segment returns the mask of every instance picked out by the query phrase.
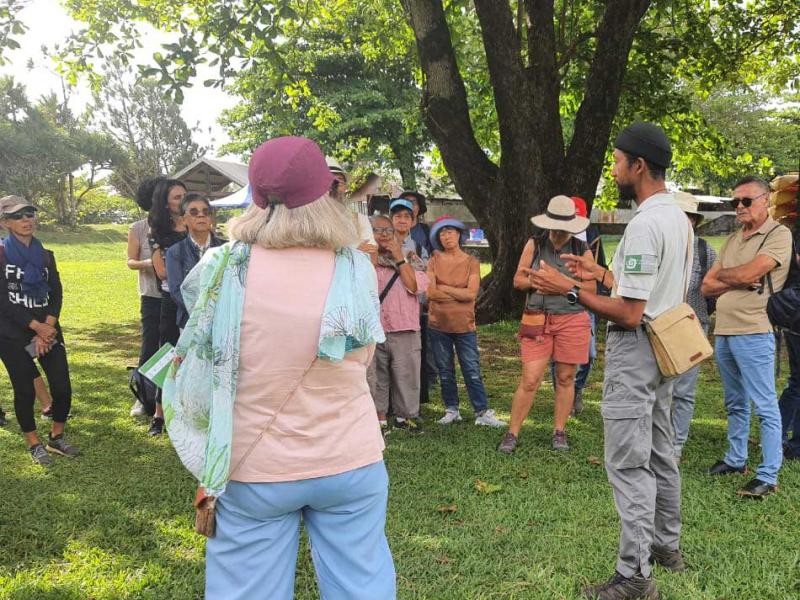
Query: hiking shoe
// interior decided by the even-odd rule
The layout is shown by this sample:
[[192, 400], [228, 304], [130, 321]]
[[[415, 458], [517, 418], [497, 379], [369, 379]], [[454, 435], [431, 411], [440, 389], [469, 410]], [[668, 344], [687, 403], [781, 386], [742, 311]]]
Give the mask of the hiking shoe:
[[398, 417], [395, 420], [394, 428], [405, 430], [411, 433], [417, 434], [422, 433], [423, 429], [421, 419], [417, 417], [407, 419], [403, 419]]
[[659, 600], [660, 596], [653, 579], [637, 575], [631, 578], [627, 578], [616, 572], [607, 582], [599, 585], [583, 587], [581, 593], [586, 598], [600, 600], [631, 600], [635, 599], [654, 600]]
[[501, 428], [499, 427], [505, 427], [506, 423], [496, 418], [494, 411], [492, 409], [488, 409], [476, 414], [475, 425], [478, 425]]
[[456, 422], [461, 422], [462, 418], [458, 409], [446, 409], [444, 416], [437, 421], [440, 425], [447, 425]]
[[573, 407], [571, 411], [571, 416], [575, 416], [580, 414], [584, 411], [584, 406], [582, 396], [582, 389], [580, 390], [576, 390], [574, 400]]
[[654, 544], [650, 547], [651, 555], [649, 561], [652, 564], [657, 564], [672, 572], [682, 572], [687, 569], [680, 549], [670, 549], [665, 546]]
[[77, 457], [80, 453], [78, 448], [67, 443], [63, 433], [55, 437], [48, 436], [48, 442], [46, 448], [46, 450], [66, 457], [73, 458]]
[[140, 417], [146, 414], [144, 406], [139, 400], [136, 400], [132, 406], [129, 415], [132, 417]]
[[777, 492], [777, 486], [772, 484], [767, 483], [755, 477], [736, 493], [740, 496], [757, 499], [761, 499], [776, 492]]
[[0, 426], [3, 426], [7, 425], [6, 413], [1, 409], [0, 410]]
[[570, 447], [567, 441], [567, 437], [565, 431], [556, 430], [553, 435], [551, 445], [552, 449], [558, 451], [569, 451]]
[[746, 466], [738, 467], [734, 467], [729, 465], [723, 461], [718, 461], [709, 469], [708, 473], [711, 475], [720, 475], [741, 474], [745, 474], [748, 472]]
[[509, 431], [505, 433], [497, 449], [498, 452], [507, 454], [511, 454], [515, 451], [517, 444], [517, 438], [514, 434]]
[[53, 460], [48, 454], [44, 446], [40, 443], [30, 447], [29, 449], [33, 462], [41, 466], [48, 467], [53, 464]]
[[151, 425], [147, 433], [150, 436], [158, 436], [163, 433], [164, 425], [164, 419], [159, 417], [154, 417], [152, 420]]

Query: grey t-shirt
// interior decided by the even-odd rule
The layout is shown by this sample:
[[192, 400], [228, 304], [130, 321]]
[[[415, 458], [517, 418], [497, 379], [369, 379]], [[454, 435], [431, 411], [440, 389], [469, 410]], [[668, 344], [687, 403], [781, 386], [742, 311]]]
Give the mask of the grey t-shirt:
[[618, 246], [612, 264], [616, 285], [612, 295], [647, 301], [644, 313], [646, 319], [652, 319], [683, 302], [685, 285], [694, 257], [690, 250], [687, 263], [687, 249], [690, 224], [684, 213], [674, 202], [674, 195], [670, 193], [659, 193], [650, 197], [638, 207], [634, 216], [627, 226]]

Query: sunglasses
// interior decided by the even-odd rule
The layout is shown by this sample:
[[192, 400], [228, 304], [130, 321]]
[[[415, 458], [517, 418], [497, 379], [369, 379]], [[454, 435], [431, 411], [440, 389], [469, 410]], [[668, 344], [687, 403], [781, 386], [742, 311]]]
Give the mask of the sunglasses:
[[387, 234], [394, 234], [395, 231], [393, 227], [373, 227], [373, 232], [380, 235]]
[[762, 194], [753, 198], [748, 197], [736, 198], [732, 198], [730, 202], [734, 209], [738, 208], [740, 204], [745, 208], [749, 208], [753, 202], [767, 194], [763, 193]]
[[5, 218], [12, 220], [20, 220], [24, 218], [28, 218], [31, 219], [35, 218], [36, 214], [35, 210], [21, 210], [11, 214], [5, 215]]
[[210, 216], [212, 213], [211, 209], [206, 208], [202, 209], [193, 208], [188, 211], [189, 215], [193, 217], [204, 216]]

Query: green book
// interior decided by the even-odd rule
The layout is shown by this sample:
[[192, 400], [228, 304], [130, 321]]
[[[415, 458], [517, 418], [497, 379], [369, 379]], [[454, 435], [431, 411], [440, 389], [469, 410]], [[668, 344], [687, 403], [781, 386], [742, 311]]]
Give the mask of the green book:
[[175, 355], [175, 349], [170, 343], [166, 343], [149, 359], [139, 368], [139, 372], [158, 387], [162, 389], [169, 366]]

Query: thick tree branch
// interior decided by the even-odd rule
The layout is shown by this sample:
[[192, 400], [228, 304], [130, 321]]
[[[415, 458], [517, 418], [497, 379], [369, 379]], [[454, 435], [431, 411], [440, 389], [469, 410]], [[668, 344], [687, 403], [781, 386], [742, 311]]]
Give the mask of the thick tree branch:
[[528, 70], [529, 88], [532, 94], [530, 121], [533, 127], [531, 134], [535, 144], [534, 156], [539, 159], [550, 182], [549, 187], [554, 187], [561, 178], [563, 165], [564, 146], [559, 107], [560, 85], [559, 73], [556, 58], [556, 36], [554, 18], [554, 0], [525, 0], [529, 20], [528, 49], [530, 64]]
[[503, 165], [510, 161], [529, 160], [531, 140], [529, 129], [524, 126], [530, 113], [530, 100], [520, 50], [519, 39], [516, 35], [511, 7], [507, 0], [475, 0], [474, 3], [479, 21], [498, 118]]
[[488, 158], [476, 140], [469, 114], [466, 91], [457, 63], [441, 0], [402, 0], [405, 8], [410, 17], [416, 40], [420, 63], [424, 77], [421, 107], [426, 124], [440, 151], [446, 167], [456, 187], [477, 219], [481, 222], [485, 219], [489, 208], [483, 200], [491, 196], [497, 173], [497, 167]]
[[614, 118], [617, 111], [629, 54], [638, 25], [651, 4], [651, 0], [608, 0], [606, 10], [597, 31], [597, 48], [587, 77], [584, 97], [575, 119], [574, 132], [567, 152], [565, 181], [573, 192], [580, 194], [590, 202], [594, 198], [596, 185], [601, 174], [606, 149]]

